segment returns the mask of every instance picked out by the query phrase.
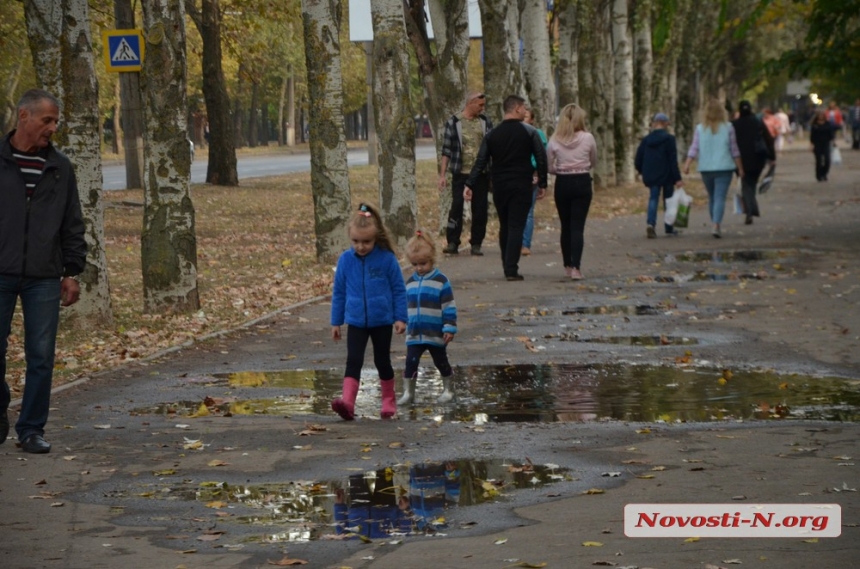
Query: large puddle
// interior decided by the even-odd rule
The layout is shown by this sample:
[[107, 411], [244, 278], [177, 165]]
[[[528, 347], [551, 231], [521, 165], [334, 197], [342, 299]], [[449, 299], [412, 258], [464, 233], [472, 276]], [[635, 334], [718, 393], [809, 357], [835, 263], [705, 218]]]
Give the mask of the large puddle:
[[[683, 356], [677, 366], [595, 365], [531, 365], [467, 366], [455, 368], [454, 388], [457, 396], [453, 404], [439, 405], [434, 401], [442, 391], [441, 379], [434, 369], [420, 369], [416, 405], [398, 409], [400, 420], [446, 420], [473, 421], [478, 414], [493, 422], [529, 421], [552, 422], [615, 420], [653, 422], [814, 419], [854, 422], [860, 420], [860, 380], [802, 375], [780, 375], [770, 372], [717, 370], [690, 367]], [[215, 376], [202, 389], [210, 395], [203, 401], [178, 401], [136, 409], [135, 413], [187, 417], [206, 415], [272, 415], [331, 414], [330, 399], [340, 393], [342, 378], [340, 370], [291, 370], [270, 372], [251, 371]], [[379, 382], [374, 370], [366, 369], [356, 403], [358, 417], [378, 418], [380, 401]], [[282, 388], [291, 388], [289, 394], [276, 393]], [[401, 381], [397, 380], [397, 394], [402, 393]]]
[[700, 262], [723, 263], [749, 263], [781, 260], [799, 256], [800, 250], [759, 250], [715, 251], [689, 252], [678, 254], [668, 254], [662, 259], [666, 262]]
[[449, 529], [444, 515], [451, 508], [474, 505], [502, 500], [514, 490], [536, 488], [568, 478], [567, 470], [553, 464], [539, 465], [499, 459], [491, 460], [455, 459], [443, 462], [430, 462], [413, 465], [401, 464], [375, 470], [352, 474], [338, 481], [245, 485], [230, 485], [224, 482], [184, 483], [137, 494], [156, 499], [197, 501], [224, 513], [222, 520], [272, 529], [250, 540], [270, 542], [363, 538], [377, 539], [419, 534], [435, 534]]

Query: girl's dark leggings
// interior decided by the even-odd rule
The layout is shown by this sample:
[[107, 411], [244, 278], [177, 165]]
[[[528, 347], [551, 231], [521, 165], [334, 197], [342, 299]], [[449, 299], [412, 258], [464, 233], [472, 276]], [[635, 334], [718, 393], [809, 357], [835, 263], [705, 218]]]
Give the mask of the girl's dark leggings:
[[348, 326], [346, 339], [347, 343], [347, 359], [345, 377], [350, 377], [360, 380], [368, 340], [372, 340], [374, 362], [381, 380], [394, 379], [394, 372], [391, 362], [390, 353], [393, 330], [391, 325], [377, 327], [365, 328], [352, 326]]
[[581, 268], [581, 261], [584, 244], [584, 228], [592, 197], [592, 177], [586, 173], [580, 174], [561, 174], [556, 177], [555, 189], [554, 193], [557, 211], [561, 222], [561, 245], [564, 267]]

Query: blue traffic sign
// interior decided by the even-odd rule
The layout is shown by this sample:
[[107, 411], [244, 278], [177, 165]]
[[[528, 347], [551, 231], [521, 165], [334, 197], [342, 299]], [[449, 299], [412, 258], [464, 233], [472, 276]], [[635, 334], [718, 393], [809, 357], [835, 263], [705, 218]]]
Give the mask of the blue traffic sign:
[[108, 71], [121, 72], [132, 72], [141, 70], [143, 60], [144, 44], [141, 30], [106, 30], [102, 32], [105, 64]]

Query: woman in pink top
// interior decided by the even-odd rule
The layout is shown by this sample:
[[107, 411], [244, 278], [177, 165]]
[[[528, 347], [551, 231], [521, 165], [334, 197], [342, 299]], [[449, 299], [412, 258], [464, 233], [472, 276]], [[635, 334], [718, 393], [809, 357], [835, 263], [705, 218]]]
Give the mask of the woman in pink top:
[[592, 179], [590, 172], [597, 160], [596, 142], [592, 134], [586, 131], [585, 123], [586, 115], [584, 110], [576, 104], [569, 104], [561, 110], [558, 126], [547, 146], [548, 169], [550, 174], [556, 174], [554, 197], [561, 224], [561, 247], [566, 276], [576, 280], [582, 279], [581, 268], [581, 261], [584, 244], [584, 228], [592, 197]]

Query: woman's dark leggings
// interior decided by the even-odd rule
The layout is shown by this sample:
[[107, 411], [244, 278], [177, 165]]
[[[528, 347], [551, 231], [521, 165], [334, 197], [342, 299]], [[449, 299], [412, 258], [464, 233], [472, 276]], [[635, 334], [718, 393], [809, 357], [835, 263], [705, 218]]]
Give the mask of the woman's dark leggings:
[[391, 362], [390, 352], [393, 329], [391, 325], [366, 328], [352, 326], [348, 326], [347, 333], [347, 359], [345, 377], [351, 377], [360, 381], [365, 352], [368, 340], [372, 340], [374, 362], [381, 380], [394, 379], [394, 372]]
[[592, 197], [592, 179], [589, 173], [581, 174], [561, 174], [556, 177], [554, 196], [557, 210], [561, 223], [561, 244], [564, 266], [579, 269], [584, 245], [584, 228]]

